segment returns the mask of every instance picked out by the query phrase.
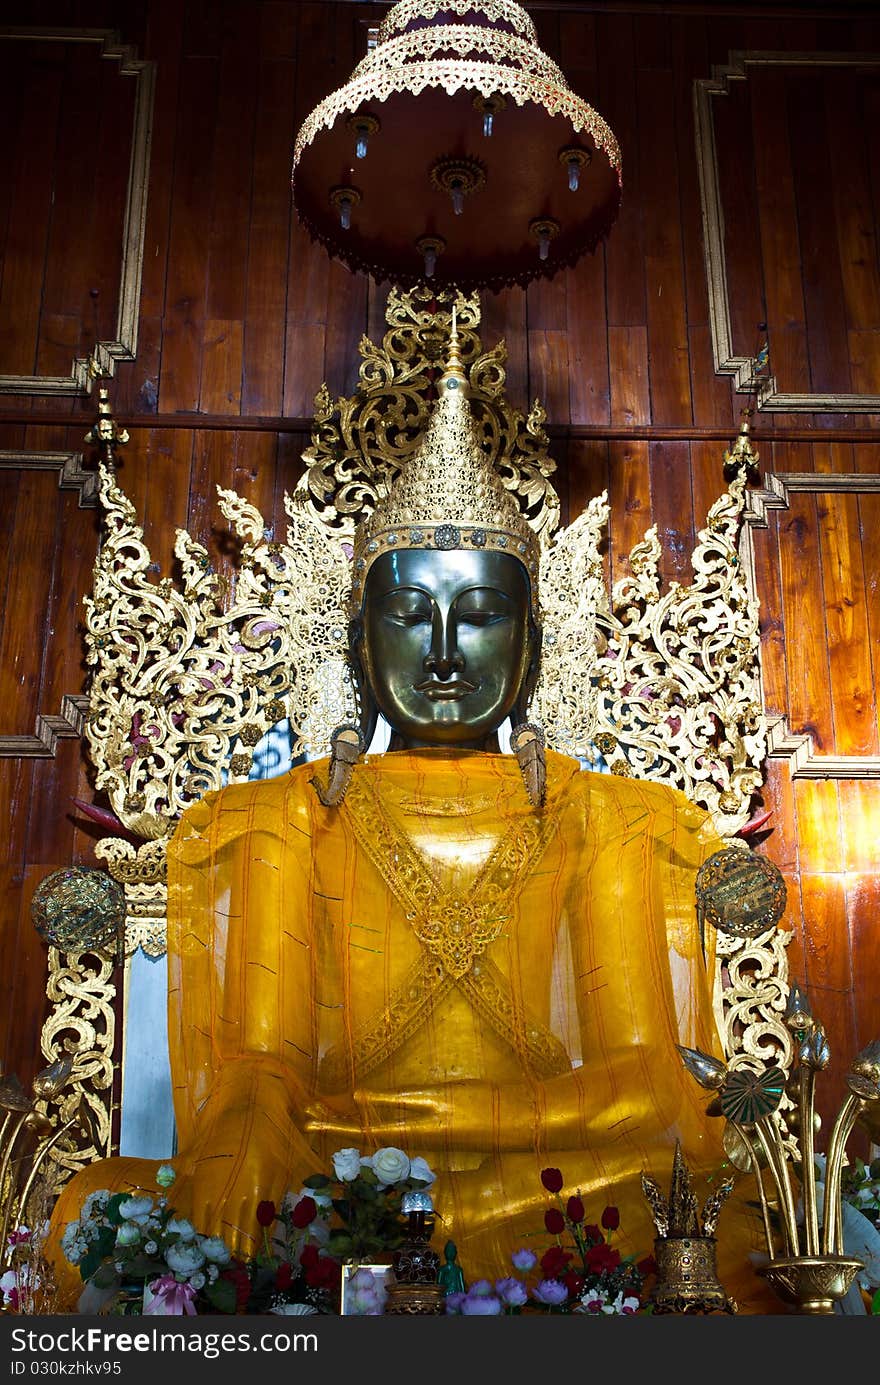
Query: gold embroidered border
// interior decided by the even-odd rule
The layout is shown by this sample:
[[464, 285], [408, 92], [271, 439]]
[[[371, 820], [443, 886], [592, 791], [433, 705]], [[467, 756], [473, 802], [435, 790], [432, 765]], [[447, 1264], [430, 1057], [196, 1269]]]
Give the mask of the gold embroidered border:
[[[401, 828], [390, 820], [376, 787], [362, 770], [356, 771], [342, 808], [349, 818], [357, 840], [402, 907], [426, 953], [415, 965], [376, 1020], [370, 1021], [352, 1041], [352, 1060], [358, 1075], [363, 1075], [392, 1054], [420, 1025], [452, 983], [457, 984], [499, 1036], [516, 1047], [529, 1068], [538, 1076], [551, 1076], [570, 1069], [570, 1059], [562, 1044], [541, 1022], [526, 1014], [523, 1025], [516, 1024], [517, 1014], [506, 980], [494, 963], [482, 957], [485, 950], [500, 934], [508, 915], [498, 911], [514, 901], [555, 831], [560, 811], [558, 804], [540, 817], [513, 824], [491, 854], [466, 895], [444, 889], [425, 860]], [[342, 1055], [330, 1051], [322, 1065], [322, 1073], [340, 1079], [346, 1071]]]

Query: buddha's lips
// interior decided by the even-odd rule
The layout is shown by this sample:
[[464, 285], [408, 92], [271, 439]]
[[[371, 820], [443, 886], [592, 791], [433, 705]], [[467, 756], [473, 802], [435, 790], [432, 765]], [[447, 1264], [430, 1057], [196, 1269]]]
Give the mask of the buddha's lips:
[[476, 690], [474, 685], [463, 679], [447, 682], [431, 679], [415, 686], [415, 690], [435, 700], [457, 700]]

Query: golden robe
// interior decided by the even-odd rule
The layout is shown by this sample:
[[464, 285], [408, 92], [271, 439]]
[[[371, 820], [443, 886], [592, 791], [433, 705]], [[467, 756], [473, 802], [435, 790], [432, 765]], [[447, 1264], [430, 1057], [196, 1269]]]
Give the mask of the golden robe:
[[[644, 1170], [668, 1187], [676, 1138], [696, 1174], [718, 1174], [723, 1162], [720, 1122], [705, 1115], [708, 1096], [683, 1069], [676, 1043], [721, 1054], [711, 1008], [714, 938], [708, 935], [704, 959], [695, 913], [694, 879], [701, 862], [721, 845], [706, 814], [667, 786], [582, 771], [575, 761], [549, 753], [546, 807], [534, 812], [512, 756], [432, 749], [369, 757], [357, 767], [343, 805], [324, 809], [310, 781], [327, 775], [326, 761], [208, 795], [184, 815], [168, 850], [169, 1039], [179, 1150], [172, 1201], [197, 1227], [247, 1249], [254, 1244], [257, 1202], [298, 1190], [309, 1173], [332, 1170], [331, 1154], [352, 1145], [367, 1153], [388, 1144], [425, 1157], [438, 1176], [433, 1192], [441, 1237], [454, 1239], [468, 1280], [508, 1274], [511, 1253], [524, 1244], [545, 1249], [543, 1167], [561, 1168], [567, 1194], [580, 1190], [591, 1222], [611, 1203], [619, 1207], [621, 1253], [650, 1254], [655, 1232], [639, 1183]], [[747, 1305], [765, 1297], [746, 1255], [762, 1244], [759, 1220], [740, 1199], [723, 1208], [719, 1226], [719, 1267], [725, 1287]], [[155, 1186], [153, 1161], [117, 1159], [92, 1165], [66, 1187], [52, 1220], [57, 1237], [93, 1187]]]

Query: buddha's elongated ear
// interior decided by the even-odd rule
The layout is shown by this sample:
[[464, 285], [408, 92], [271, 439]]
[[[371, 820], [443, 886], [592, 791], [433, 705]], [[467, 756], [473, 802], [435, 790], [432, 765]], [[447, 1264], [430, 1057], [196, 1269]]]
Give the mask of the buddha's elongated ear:
[[546, 768], [544, 735], [542, 730], [536, 723], [523, 723], [513, 727], [511, 735], [511, 748], [516, 756], [530, 801], [535, 809], [539, 809], [543, 806], [546, 789]]
[[364, 739], [359, 727], [347, 724], [335, 728], [331, 738], [331, 756], [326, 787], [316, 776], [310, 780], [322, 805], [326, 807], [337, 807], [344, 798], [352, 776], [354, 767], [364, 751]]

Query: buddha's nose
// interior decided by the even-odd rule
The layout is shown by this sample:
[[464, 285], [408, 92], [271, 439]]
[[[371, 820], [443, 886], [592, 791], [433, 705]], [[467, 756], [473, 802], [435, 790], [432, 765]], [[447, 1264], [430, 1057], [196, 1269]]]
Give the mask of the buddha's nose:
[[459, 673], [464, 669], [465, 661], [457, 643], [457, 632], [455, 619], [451, 612], [444, 618], [441, 612], [437, 612], [433, 621], [431, 644], [424, 661], [425, 670], [444, 682], [455, 673]]

